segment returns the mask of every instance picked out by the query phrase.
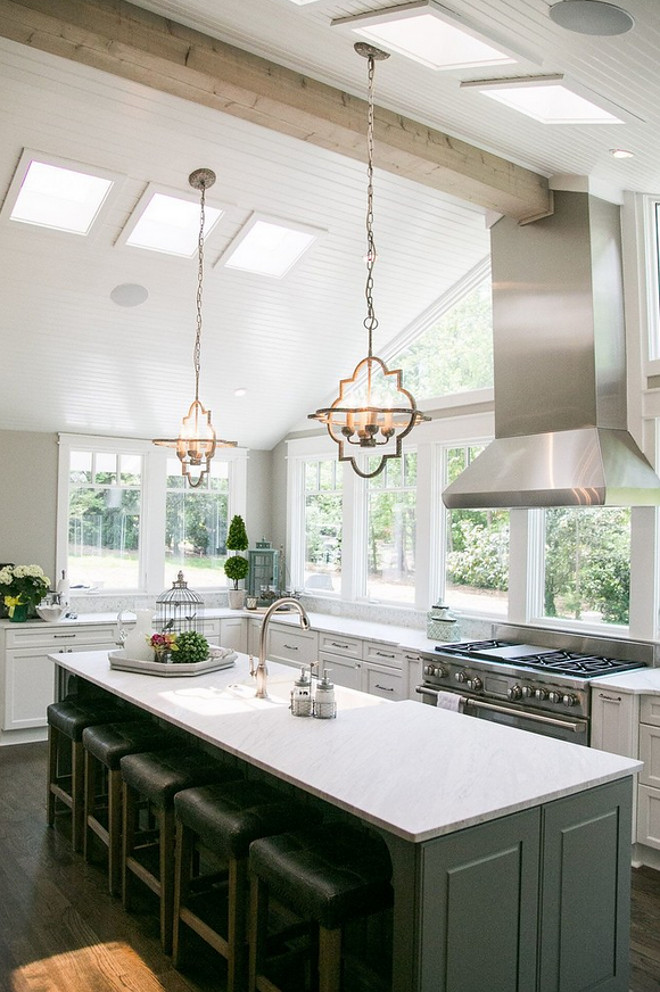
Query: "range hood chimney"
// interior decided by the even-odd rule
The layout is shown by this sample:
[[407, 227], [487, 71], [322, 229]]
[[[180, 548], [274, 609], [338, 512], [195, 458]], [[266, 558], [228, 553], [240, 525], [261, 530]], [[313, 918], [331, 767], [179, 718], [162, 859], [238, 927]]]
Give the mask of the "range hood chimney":
[[619, 207], [586, 193], [556, 191], [554, 215], [523, 227], [505, 216], [491, 230], [493, 287], [495, 440], [442, 494], [447, 508], [552, 507], [571, 505], [660, 505], [660, 481], [627, 429], [626, 370]]

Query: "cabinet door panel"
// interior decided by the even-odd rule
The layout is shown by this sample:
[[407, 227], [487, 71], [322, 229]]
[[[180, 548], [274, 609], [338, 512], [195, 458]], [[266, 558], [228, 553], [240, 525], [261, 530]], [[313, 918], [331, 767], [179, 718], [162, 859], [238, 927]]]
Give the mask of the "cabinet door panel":
[[46, 708], [55, 698], [55, 667], [41, 648], [35, 648], [32, 652], [28, 649], [7, 653], [5, 660], [5, 695], [2, 730], [18, 730], [47, 726]]
[[638, 798], [637, 807], [637, 825], [636, 838], [637, 842], [660, 850], [660, 791], [640, 784], [637, 791]]
[[633, 695], [595, 688], [592, 693], [591, 746], [609, 752], [632, 757], [636, 757], [636, 701]]
[[596, 989], [600, 992], [625, 992], [628, 988], [628, 969], [630, 906], [630, 836], [632, 779], [627, 779], [548, 804], [543, 810], [543, 878], [541, 915], [542, 921], [539, 992], [579, 992]]
[[247, 620], [241, 617], [237, 618], [223, 619], [220, 621], [219, 642], [222, 647], [245, 653], [247, 646]]
[[354, 689], [361, 689], [361, 664], [357, 660], [331, 654], [319, 653], [319, 675], [326, 669], [331, 680], [335, 684]]
[[362, 667], [362, 691], [379, 696], [386, 699], [396, 700], [405, 699], [405, 687], [403, 673], [366, 663]]
[[540, 811], [536, 809], [517, 814], [424, 844], [422, 856], [423, 919], [421, 961], [421, 988], [446, 992], [517, 992], [535, 988]]

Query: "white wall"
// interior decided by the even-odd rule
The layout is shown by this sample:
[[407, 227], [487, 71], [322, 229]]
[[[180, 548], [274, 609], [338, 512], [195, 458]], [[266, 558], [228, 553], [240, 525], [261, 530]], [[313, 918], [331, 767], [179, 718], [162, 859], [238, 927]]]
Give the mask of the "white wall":
[[57, 474], [58, 447], [57, 435], [31, 432], [0, 431], [0, 556], [0, 561], [21, 564], [39, 564], [54, 584], [56, 579], [55, 567]]

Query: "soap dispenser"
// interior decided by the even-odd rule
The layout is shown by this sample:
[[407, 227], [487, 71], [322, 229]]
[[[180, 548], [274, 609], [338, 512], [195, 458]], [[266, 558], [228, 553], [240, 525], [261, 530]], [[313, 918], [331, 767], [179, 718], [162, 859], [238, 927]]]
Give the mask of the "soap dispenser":
[[303, 666], [299, 677], [295, 682], [290, 695], [291, 696], [290, 709], [293, 716], [302, 717], [310, 717], [312, 714], [312, 698], [311, 679]]
[[335, 698], [334, 684], [328, 678], [330, 670], [324, 668], [322, 678], [318, 681], [314, 698], [313, 716], [319, 719], [328, 719], [335, 718], [337, 714], [337, 706]]
[[68, 608], [70, 604], [70, 585], [69, 581], [66, 577], [66, 573], [63, 569], [61, 572], [61, 578], [57, 581], [56, 591], [58, 599], [60, 605]]

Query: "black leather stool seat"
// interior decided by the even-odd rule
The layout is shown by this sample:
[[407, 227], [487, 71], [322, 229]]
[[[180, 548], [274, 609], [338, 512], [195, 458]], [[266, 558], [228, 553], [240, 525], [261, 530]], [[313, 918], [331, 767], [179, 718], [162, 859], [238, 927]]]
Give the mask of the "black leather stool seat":
[[[174, 798], [176, 793], [193, 786], [235, 779], [241, 774], [233, 767], [215, 760], [198, 747], [179, 747], [156, 752], [137, 753], [124, 756], [120, 762], [123, 790], [124, 822], [122, 860], [123, 871], [122, 888], [124, 908], [130, 908], [132, 879], [138, 878], [159, 897], [161, 944], [167, 953], [171, 951], [173, 928], [175, 833]], [[140, 824], [140, 807], [146, 801], [149, 811], [156, 822], [155, 830], [149, 825], [145, 831]], [[151, 863], [150, 858], [157, 854], [157, 862]]]
[[50, 704], [47, 708], [47, 723], [72, 740], [81, 741], [83, 730], [90, 725], [122, 720], [121, 712], [114, 701], [96, 698], [88, 701], [79, 701], [74, 696], [63, 701]]
[[282, 834], [257, 840], [250, 847], [250, 870], [267, 883], [273, 897], [291, 906], [297, 914], [330, 929], [337, 928], [350, 919], [375, 913], [392, 905], [391, 862], [386, 845], [379, 837], [341, 823], [330, 823], [306, 830]]
[[263, 782], [245, 780], [236, 782], [208, 785], [179, 792], [174, 799], [176, 817], [199, 837], [201, 842], [214, 852], [227, 858], [241, 859], [247, 857], [250, 843], [255, 839], [320, 822], [320, 814], [308, 806], [296, 801]]
[[156, 752], [147, 751], [129, 755], [121, 760], [121, 773], [125, 784], [147, 799], [155, 806], [164, 808], [173, 804], [175, 793], [193, 786], [220, 781], [226, 781], [236, 778], [241, 774], [229, 766], [216, 761], [201, 749], [192, 747], [184, 748], [179, 747]]
[[114, 770], [118, 770], [121, 758], [138, 750], [145, 751], [158, 747], [171, 747], [176, 739], [171, 731], [163, 729], [154, 721], [147, 718], [140, 720], [133, 720], [125, 722], [113, 722], [85, 728], [82, 735], [83, 746], [87, 752], [108, 768]]

